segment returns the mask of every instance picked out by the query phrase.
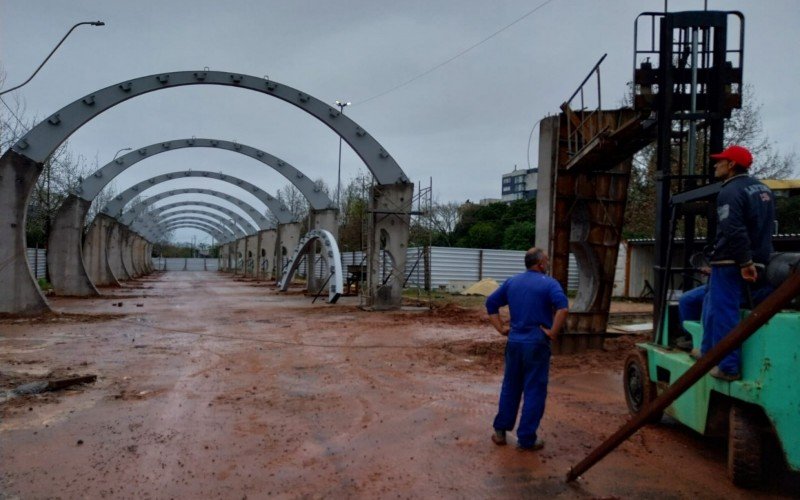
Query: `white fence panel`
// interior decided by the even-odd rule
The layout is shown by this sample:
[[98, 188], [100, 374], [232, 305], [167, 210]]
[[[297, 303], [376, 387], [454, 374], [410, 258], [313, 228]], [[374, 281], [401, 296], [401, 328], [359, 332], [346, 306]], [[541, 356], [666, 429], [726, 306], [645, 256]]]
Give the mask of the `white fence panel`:
[[29, 267], [33, 276], [37, 279], [46, 277], [46, 249], [28, 248], [26, 250], [26, 255]]

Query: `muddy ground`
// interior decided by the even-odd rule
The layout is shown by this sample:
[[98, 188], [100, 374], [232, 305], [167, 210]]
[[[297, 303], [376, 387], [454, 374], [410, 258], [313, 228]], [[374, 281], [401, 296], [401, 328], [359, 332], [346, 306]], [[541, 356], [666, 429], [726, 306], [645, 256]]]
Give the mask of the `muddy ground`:
[[669, 421], [644, 429], [573, 484], [563, 482], [567, 471], [628, 418], [621, 385], [621, 366], [637, 337], [627, 336], [606, 342], [606, 350], [553, 358], [548, 403], [541, 431], [547, 447], [539, 452], [519, 452], [513, 446], [497, 447], [489, 440], [502, 372], [503, 339], [489, 327], [480, 308], [454, 306], [384, 313], [359, 311], [357, 298], [344, 298], [336, 305], [313, 303], [299, 292], [277, 293], [270, 287], [214, 273], [170, 272], [140, 280], [95, 299], [51, 299], [58, 313], [37, 319], [0, 319], [0, 390], [5, 391], [26, 382], [95, 373], [97, 382], [64, 390], [11, 398], [0, 404], [0, 498], [324, 498], [490, 498], [550, 497], [573, 498], [738, 498], [792, 493], [782, 490], [747, 492], [733, 487], [725, 477], [725, 446], [721, 441], [703, 438]]

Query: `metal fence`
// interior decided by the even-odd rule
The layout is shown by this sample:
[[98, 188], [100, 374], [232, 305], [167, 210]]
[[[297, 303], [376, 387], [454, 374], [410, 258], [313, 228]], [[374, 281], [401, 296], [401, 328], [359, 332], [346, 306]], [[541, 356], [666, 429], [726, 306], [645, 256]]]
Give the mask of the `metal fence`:
[[217, 258], [155, 258], [153, 262], [157, 270], [174, 271], [217, 271], [219, 267], [219, 262]]
[[47, 264], [46, 261], [46, 249], [31, 248], [27, 248], [26, 253], [28, 264], [32, 274], [37, 279], [46, 277]]

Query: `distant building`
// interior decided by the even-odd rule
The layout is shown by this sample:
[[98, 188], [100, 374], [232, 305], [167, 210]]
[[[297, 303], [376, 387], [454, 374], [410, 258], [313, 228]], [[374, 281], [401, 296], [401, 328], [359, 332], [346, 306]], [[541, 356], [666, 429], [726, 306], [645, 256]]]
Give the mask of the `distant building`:
[[502, 201], [502, 200], [495, 198], [484, 198], [480, 200], [478, 204], [482, 206], [491, 205], [489, 204], [498, 203]]
[[514, 171], [502, 175], [502, 201], [508, 203], [522, 199], [532, 199], [536, 198], [537, 188], [538, 172], [538, 168], [528, 169], [516, 169], [516, 166]]

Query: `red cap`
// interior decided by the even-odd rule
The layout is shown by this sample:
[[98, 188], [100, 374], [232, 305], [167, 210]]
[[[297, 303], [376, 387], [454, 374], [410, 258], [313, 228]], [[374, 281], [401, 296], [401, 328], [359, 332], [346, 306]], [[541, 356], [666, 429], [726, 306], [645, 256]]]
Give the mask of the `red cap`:
[[748, 149], [738, 145], [734, 145], [727, 148], [720, 153], [710, 155], [710, 158], [717, 160], [721, 160], [721, 159], [733, 161], [738, 165], [745, 168], [749, 168], [752, 164], [753, 160], [752, 156]]

